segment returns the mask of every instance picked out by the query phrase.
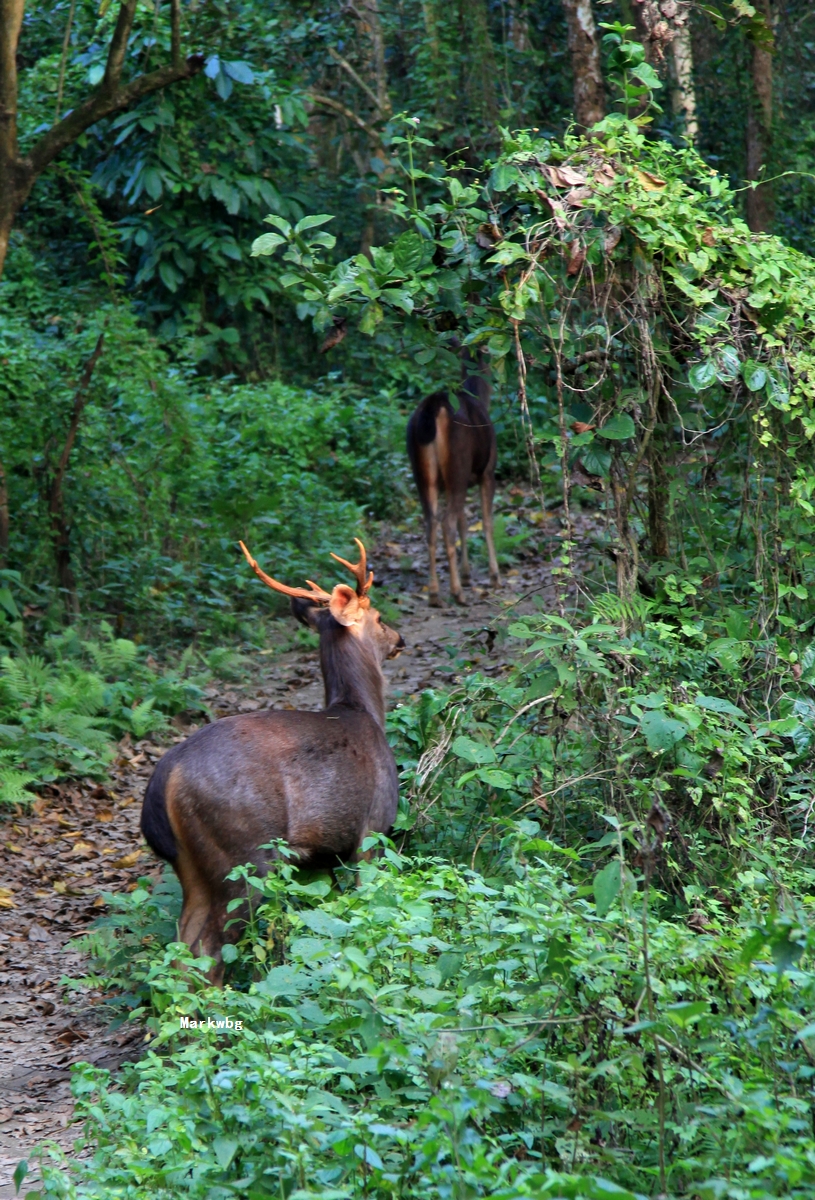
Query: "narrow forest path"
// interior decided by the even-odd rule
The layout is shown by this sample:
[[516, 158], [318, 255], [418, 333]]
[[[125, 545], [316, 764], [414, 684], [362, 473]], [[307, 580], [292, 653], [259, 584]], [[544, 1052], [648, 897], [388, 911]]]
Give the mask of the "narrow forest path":
[[[25, 814], [0, 819], [0, 886], [11, 891], [11, 907], [0, 907], [0, 1200], [15, 1196], [11, 1176], [18, 1162], [48, 1139], [69, 1150], [79, 1131], [72, 1126], [71, 1065], [82, 1060], [113, 1069], [141, 1054], [142, 1031], [131, 1026], [110, 1031], [100, 1010], [101, 996], [67, 991], [60, 980], [83, 974], [82, 956], [64, 948], [106, 909], [101, 892], [132, 890], [140, 876], [160, 877], [161, 868], [143, 842], [138, 828], [142, 794], [156, 762], [166, 749], [147, 740], [132, 746], [123, 742], [106, 787], [89, 782], [50, 788]], [[557, 544], [561, 523], [551, 514], [543, 525], [530, 525], [536, 540], [504, 573], [503, 587], [495, 593], [486, 586], [487, 568], [476, 563], [468, 607], [429, 608], [426, 587], [426, 550], [416, 523], [390, 532], [368, 551], [381, 593], [396, 601], [387, 618], [403, 635], [407, 650], [386, 665], [390, 706], [429, 687], [449, 683], [457, 670], [452, 660], [466, 646], [474, 669], [500, 675], [507, 667], [505, 643], [486, 634], [498, 614], [514, 604], [519, 612], [530, 611], [537, 595], [549, 606], [554, 602], [550, 557]], [[269, 707], [322, 708], [323, 694], [317, 649], [292, 645], [291, 628], [280, 621], [281, 646], [261, 652], [244, 682], [209, 688], [206, 699], [215, 717]], [[523, 524], [535, 508], [514, 488], [512, 518]], [[596, 526], [596, 516], [576, 517], [576, 533], [583, 544]], [[446, 571], [441, 571], [442, 595], [446, 585]]]

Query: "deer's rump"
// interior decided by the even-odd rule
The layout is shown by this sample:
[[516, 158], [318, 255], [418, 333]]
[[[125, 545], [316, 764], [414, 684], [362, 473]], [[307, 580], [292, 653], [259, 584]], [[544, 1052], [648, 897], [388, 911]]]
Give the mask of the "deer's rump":
[[423, 484], [437, 482], [443, 486], [457, 474], [468, 484], [477, 482], [494, 461], [495, 435], [487, 410], [480, 402], [462, 393], [458, 396], [459, 408], [454, 410], [446, 392], [437, 392], [425, 398], [412, 414], [407, 427], [407, 448], [415, 480], [421, 494]]
[[278, 838], [285, 839], [303, 862], [317, 867], [352, 858], [368, 831], [389, 832], [395, 818], [398, 796], [396, 766], [381, 729], [368, 713], [339, 707], [319, 712], [274, 711], [224, 718], [202, 729], [168, 752], [160, 761], [146, 791], [142, 813], [142, 832], [154, 852], [181, 868], [184, 862], [195, 862], [197, 872], [217, 887], [234, 865], [268, 859], [257, 847]]

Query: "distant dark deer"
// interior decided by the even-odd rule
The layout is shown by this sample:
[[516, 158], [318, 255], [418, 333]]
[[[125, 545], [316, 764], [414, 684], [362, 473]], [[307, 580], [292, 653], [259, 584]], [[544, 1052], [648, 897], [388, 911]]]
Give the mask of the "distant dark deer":
[[300, 866], [329, 867], [354, 859], [369, 832], [390, 832], [397, 811], [398, 787], [395, 761], [385, 737], [384, 679], [381, 664], [405, 647], [401, 635], [383, 624], [368, 595], [374, 576], [367, 573], [365, 548], [357, 539], [361, 559], [355, 566], [332, 554], [357, 577], [356, 589], [338, 583], [329, 594], [308, 580], [308, 588], [290, 588], [265, 574], [240, 542], [249, 565], [267, 586], [292, 598], [293, 615], [319, 633], [321, 665], [325, 686], [325, 709], [319, 712], [277, 710], [227, 717], [202, 728], [162, 757], [146, 789], [141, 818], [142, 833], [156, 854], [171, 862], [184, 890], [179, 937], [196, 952], [214, 957], [213, 982], [222, 979], [221, 947], [232, 936], [224, 929], [229, 901], [242, 894], [241, 885], [224, 879], [237, 864], [253, 863], [263, 872], [276, 855], [260, 846], [284, 838]]
[[[411, 416], [407, 429], [407, 448], [424, 515], [429, 556], [429, 603], [441, 607], [436, 566], [436, 551], [440, 497], [443, 492], [447, 498], [441, 524], [449, 568], [451, 594], [458, 604], [465, 604], [462, 586], [470, 583], [470, 569], [467, 550], [466, 500], [468, 487], [477, 483], [480, 489], [483, 528], [488, 552], [490, 579], [493, 586], [501, 584], [493, 537], [493, 502], [495, 487], [496, 443], [495, 431], [489, 415], [490, 386], [485, 374], [482, 355], [476, 364], [466, 351], [462, 356], [462, 385], [457, 394], [457, 411], [451, 404], [447, 391], [439, 391], [425, 398]], [[456, 528], [461, 541], [461, 571], [460, 576], [456, 551]]]

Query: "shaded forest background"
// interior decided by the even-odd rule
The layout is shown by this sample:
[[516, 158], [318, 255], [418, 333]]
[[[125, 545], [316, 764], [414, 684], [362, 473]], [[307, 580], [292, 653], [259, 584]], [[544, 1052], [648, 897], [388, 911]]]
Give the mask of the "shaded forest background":
[[[499, 452], [498, 551], [503, 566], [536, 564], [523, 609], [511, 585], [493, 597], [490, 621], [422, 648], [433, 685], [397, 700], [387, 718], [401, 784], [394, 840], [351, 881], [302, 880], [291, 865], [246, 883], [258, 905], [228, 960], [229, 1003], [248, 1033], [238, 1040], [178, 1025], [223, 1003], [175, 935], [179, 890], [170, 876], [98, 895], [103, 849], [76, 841], [82, 865], [11, 842], [0, 903], [16, 922], [22, 895], [87, 897], [106, 914], [84, 943], [96, 992], [145, 1036], [143, 1057], [117, 1073], [78, 1063], [72, 1083], [89, 1155], [44, 1167], [46, 1196], [357, 1197], [808, 1198], [815, 1192], [815, 893], [810, 839], [815, 797], [815, 257], [815, 11], [808, 1], [700, 4], [686, 0], [354, 0], [348, 3], [163, 0], [0, 2], [0, 550], [0, 804], [48, 845], [45, 811], [61, 826], [67, 787], [94, 829], [96, 796], [134, 840], [130, 868], [140, 860], [132, 797], [105, 791], [111, 775], [162, 751], [152, 743], [212, 718], [213, 679], [254, 687], [260, 650], [274, 672], [283, 617], [241, 565], [239, 537], [279, 579], [322, 578], [328, 556], [358, 535], [384, 544], [402, 584], [375, 598], [395, 628], [416, 618], [416, 565], [390, 537], [415, 538], [419, 515], [403, 452], [406, 418], [421, 395], [459, 380], [459, 343], [477, 346], [490, 364]], [[299, 630], [287, 652], [312, 654], [315, 640]], [[477, 572], [484, 546], [472, 528]]]

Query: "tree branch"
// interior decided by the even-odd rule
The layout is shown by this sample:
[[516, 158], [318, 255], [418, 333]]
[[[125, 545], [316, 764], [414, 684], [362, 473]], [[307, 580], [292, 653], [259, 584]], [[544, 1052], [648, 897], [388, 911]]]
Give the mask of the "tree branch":
[[381, 147], [381, 135], [369, 125], [352, 110], [343, 104], [333, 99], [311, 91], [308, 96], [314, 104], [323, 106], [343, 115], [364, 131], [371, 140], [375, 142], [377, 146]]
[[181, 25], [180, 0], [171, 0], [171, 56], [173, 65], [178, 66], [182, 63], [181, 46], [181, 33], [180, 29]]
[[65, 444], [54, 474], [49, 491], [49, 507], [53, 510], [61, 501], [61, 496], [63, 481], [83, 410], [87, 401], [87, 393], [95, 367], [102, 353], [104, 342], [104, 331], [99, 336], [94, 350], [85, 367], [74, 397], [73, 409]]
[[121, 76], [129, 37], [136, 11], [137, 0], [122, 0], [108, 53], [105, 72], [99, 91], [112, 93], [117, 90]]
[[347, 60], [340, 55], [333, 47], [329, 47], [329, 54], [334, 61], [346, 71], [351, 78], [366, 94], [371, 100], [377, 111], [378, 115], [382, 115], [378, 98], [374, 92], [361, 78], [356, 71]]
[[145, 95], [182, 80], [191, 78], [201, 70], [204, 64], [203, 55], [194, 55], [179, 64], [170, 64], [138, 77], [112, 94], [106, 92], [103, 84], [99, 92], [70, 113], [57, 124], [47, 131], [34, 146], [24, 163], [30, 174], [32, 182], [61, 151], [74, 142], [81, 133], [100, 120], [132, 105]]

